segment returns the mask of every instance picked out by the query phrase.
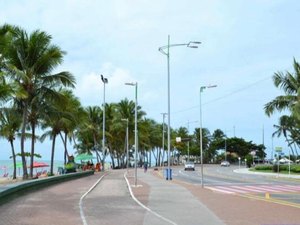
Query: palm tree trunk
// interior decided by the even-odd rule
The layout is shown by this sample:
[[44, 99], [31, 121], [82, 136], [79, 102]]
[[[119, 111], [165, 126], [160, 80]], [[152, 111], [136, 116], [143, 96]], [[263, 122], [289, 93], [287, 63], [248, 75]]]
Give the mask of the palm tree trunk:
[[[156, 167], [158, 164], [158, 147], [157, 149], [153, 148], [152, 147], [152, 152], [150, 149], [149, 151], [149, 155], [151, 158], [151, 151], [153, 155], [154, 157]], [[156, 150], [156, 155], [155, 153]]]
[[34, 160], [35, 146], [35, 124], [33, 123], [31, 123], [32, 131], [31, 147], [30, 165], [30, 177], [33, 177], [33, 164]]
[[8, 141], [10, 142], [12, 152], [13, 164], [13, 169], [14, 167], [13, 172], [13, 179], [16, 179], [16, 158], [13, 142], [13, 140]]
[[102, 160], [98, 150], [96, 148], [97, 161], [99, 164]]
[[[115, 167], [114, 158], [113, 154], [110, 154], [112, 163], [112, 168], [114, 168]], [[103, 166], [104, 168], [104, 163]]]
[[294, 150], [293, 149], [288, 139], [287, 140], [287, 136], [285, 136], [286, 141], [288, 144], [288, 145], [290, 148], [292, 152], [292, 155], [295, 156]]
[[101, 157], [98, 151], [98, 150], [97, 146], [96, 148], [97, 144], [96, 134], [94, 132], [93, 137], [94, 145], [95, 149], [94, 147], [97, 157], [97, 163], [100, 163], [101, 161]]
[[20, 140], [21, 146], [21, 154], [23, 169], [23, 179], [28, 179], [28, 174], [27, 170], [26, 159], [24, 147], [25, 143], [25, 133], [27, 121], [28, 112], [28, 100], [25, 100], [25, 104], [23, 110], [22, 126], [21, 133], [21, 142]]
[[299, 155], [298, 152], [297, 147], [295, 147], [296, 157], [300, 156]]
[[54, 161], [55, 145], [56, 138], [56, 134], [53, 135], [52, 144], [51, 158], [50, 173], [51, 175], [55, 174], [53, 173]]
[[164, 165], [164, 160], [165, 154], [165, 150], [163, 150], [162, 159], [162, 163], [161, 161], [162, 165]]
[[157, 149], [157, 153], [158, 157], [157, 155], [157, 161], [156, 166], [160, 166], [161, 156], [161, 151], [159, 147]]
[[61, 133], [61, 132], [59, 133], [62, 141], [63, 141], [64, 147], [64, 164], [66, 164], [67, 160], [68, 157], [69, 159], [69, 156], [67, 148], [67, 134], [68, 133], [64, 132], [65, 136], [63, 137]]

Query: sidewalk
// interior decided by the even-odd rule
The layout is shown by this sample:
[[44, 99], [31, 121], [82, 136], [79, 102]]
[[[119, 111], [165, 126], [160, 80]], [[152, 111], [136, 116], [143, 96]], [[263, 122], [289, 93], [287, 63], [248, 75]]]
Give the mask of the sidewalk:
[[[138, 181], [145, 184], [149, 185], [149, 193], [147, 207], [154, 212], [148, 211], [147, 212], [144, 219], [144, 225], [154, 225], [152, 224], [161, 225], [169, 224], [178, 225], [183, 225], [187, 224], [192, 225], [199, 225], [203, 224], [208, 225], [224, 225], [224, 223], [211, 211], [203, 204], [192, 195], [189, 190], [182, 186], [177, 184], [173, 181], [168, 181], [164, 179], [154, 176], [150, 170], [145, 174], [142, 170], [138, 170]], [[136, 193], [139, 186], [137, 187], [132, 186], [133, 193]], [[159, 216], [153, 214], [157, 213]], [[136, 196], [138, 198], [140, 197]]]

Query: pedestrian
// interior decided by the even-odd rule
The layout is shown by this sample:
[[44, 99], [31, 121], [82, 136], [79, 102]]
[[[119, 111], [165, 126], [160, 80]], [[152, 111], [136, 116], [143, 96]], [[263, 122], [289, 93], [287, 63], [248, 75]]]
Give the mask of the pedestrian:
[[145, 174], [147, 171], [148, 163], [146, 162], [144, 162], [144, 170]]

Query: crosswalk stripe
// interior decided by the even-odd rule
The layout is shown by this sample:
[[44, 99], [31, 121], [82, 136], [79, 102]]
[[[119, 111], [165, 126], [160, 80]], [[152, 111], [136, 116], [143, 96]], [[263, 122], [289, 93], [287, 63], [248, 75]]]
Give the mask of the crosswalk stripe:
[[279, 191], [280, 192], [296, 192], [299, 190], [294, 190], [294, 189], [290, 187], [280, 186], [273, 186], [271, 187], [274, 191], [274, 189]]
[[300, 191], [300, 185], [295, 186], [297, 185], [282, 185], [284, 186], [297, 191]]
[[238, 193], [242, 194], [251, 193], [263, 193], [267, 192], [274, 193], [287, 193], [285, 192], [291, 193], [300, 192], [300, 185], [268, 185], [270, 186], [264, 185], [235, 185], [223, 186], [217, 185], [219, 186], [207, 186], [205, 187], [211, 190], [227, 194], [233, 194]]
[[248, 193], [248, 191], [245, 191], [237, 189], [233, 189], [229, 186], [216, 186], [215, 188], [218, 190], [223, 190], [235, 193]]
[[219, 188], [220, 189], [212, 187], [206, 187], [213, 191], [215, 191], [228, 194], [234, 194], [235, 192], [223, 190]]
[[[271, 190], [268, 188], [263, 188], [260, 186], [232, 186], [232, 187], [245, 190], [249, 193], [249, 192], [253, 192], [260, 193], [265, 192]], [[278, 190], [277, 192], [279, 192]]]

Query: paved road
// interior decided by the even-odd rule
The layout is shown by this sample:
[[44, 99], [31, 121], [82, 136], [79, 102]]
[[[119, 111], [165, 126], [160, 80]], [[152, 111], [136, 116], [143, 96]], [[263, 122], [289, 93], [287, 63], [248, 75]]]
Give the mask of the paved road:
[[[265, 197], [266, 193], [274, 199], [285, 201], [281, 203], [287, 203], [296, 204], [296, 206], [300, 207], [300, 179], [279, 178], [263, 175], [259, 175], [243, 173], [237, 173], [233, 171], [236, 170], [240, 167], [235, 166], [227, 167], [221, 167], [217, 165], [205, 165], [204, 170], [204, 187], [214, 191], [219, 192], [226, 194], [254, 195], [258, 197]], [[196, 171], [184, 171], [183, 168], [174, 168], [175, 178], [180, 180], [194, 184], [201, 184], [201, 179], [200, 168], [196, 166]]]

